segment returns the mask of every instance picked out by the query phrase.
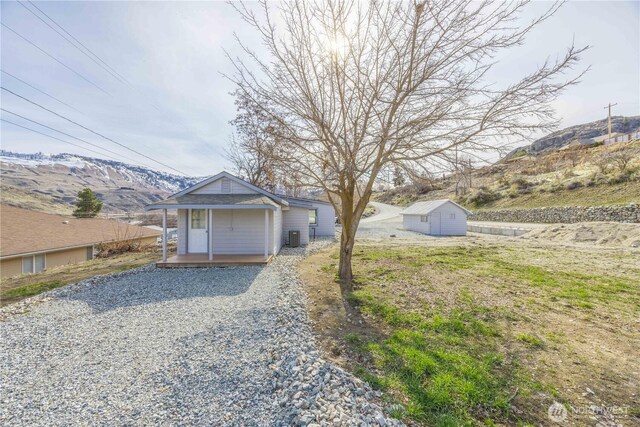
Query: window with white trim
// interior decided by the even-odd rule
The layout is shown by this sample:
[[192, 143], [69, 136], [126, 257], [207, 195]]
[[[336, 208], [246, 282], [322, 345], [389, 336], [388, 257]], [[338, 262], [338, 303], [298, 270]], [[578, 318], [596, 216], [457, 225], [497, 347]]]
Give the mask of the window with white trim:
[[318, 223], [318, 214], [317, 209], [309, 209], [309, 225], [317, 225]]
[[38, 254], [34, 255], [26, 256], [22, 257], [22, 273], [25, 274], [38, 273], [44, 271], [46, 267], [46, 254]]
[[428, 215], [424, 215], [420, 217], [420, 221], [423, 222], [428, 222], [429, 218]]
[[191, 229], [206, 229], [206, 209], [192, 209], [191, 214]]
[[37, 273], [41, 272], [45, 270], [45, 254], [39, 254], [34, 256], [34, 272]]
[[224, 193], [231, 193], [231, 181], [227, 178], [222, 178], [221, 183], [221, 192]]
[[456, 217], [455, 213], [449, 213], [448, 216], [449, 219], [455, 219]]
[[33, 273], [33, 268], [34, 264], [33, 260], [33, 256], [26, 256], [22, 258], [22, 273], [24, 274], [28, 274]]

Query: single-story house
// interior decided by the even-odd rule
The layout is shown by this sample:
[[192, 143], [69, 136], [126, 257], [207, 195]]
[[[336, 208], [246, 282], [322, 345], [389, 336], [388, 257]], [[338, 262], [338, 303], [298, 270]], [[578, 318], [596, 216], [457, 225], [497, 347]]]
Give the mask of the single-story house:
[[85, 261], [93, 258], [95, 244], [126, 240], [136, 240], [143, 244], [156, 244], [160, 232], [143, 227], [128, 224], [112, 220], [92, 218], [79, 219], [33, 211], [0, 204], [0, 277], [4, 278], [23, 274], [40, 272], [48, 268]]
[[161, 267], [227, 264], [260, 264], [269, 262], [272, 256], [276, 255], [284, 245], [294, 244], [306, 245], [313, 236], [335, 236], [335, 210], [330, 202], [274, 194], [227, 172], [221, 172], [165, 199], [145, 207], [146, 210], [163, 210], [163, 234], [166, 233], [167, 209], [177, 209], [177, 256], [167, 259], [166, 248], [163, 244], [163, 260], [156, 265]]
[[421, 202], [417, 202], [399, 213], [403, 216], [403, 226], [405, 229], [435, 236], [462, 236], [466, 235], [467, 229], [467, 218], [472, 212], [452, 201], [447, 199]]

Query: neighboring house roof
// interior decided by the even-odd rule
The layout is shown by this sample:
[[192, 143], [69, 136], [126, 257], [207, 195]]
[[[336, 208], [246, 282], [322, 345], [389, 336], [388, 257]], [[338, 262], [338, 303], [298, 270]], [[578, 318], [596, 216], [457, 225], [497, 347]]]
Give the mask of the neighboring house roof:
[[92, 218], [78, 219], [28, 210], [0, 204], [0, 257], [6, 257], [29, 253], [49, 251], [90, 245], [105, 242], [160, 235], [160, 232], [148, 228], [124, 223], [113, 220]]
[[254, 185], [228, 172], [224, 171], [218, 174], [206, 179], [170, 196], [170, 198], [175, 198], [183, 196], [218, 180], [222, 178], [227, 178], [235, 182], [253, 190], [283, 205], [287, 206], [288, 204], [284, 199], [268, 191]]
[[450, 203], [465, 211], [468, 215], [472, 215], [472, 212], [468, 210], [456, 203], [448, 199], [444, 199], [440, 200], [436, 200], [421, 202], [417, 202], [400, 212], [401, 215], [427, 215], [445, 204]]
[[230, 207], [237, 208], [273, 208], [278, 206], [278, 203], [266, 196], [259, 194], [188, 194], [180, 196], [174, 196], [145, 207], [146, 210], [157, 209], [188, 208], [209, 207], [215, 207], [226, 208]]

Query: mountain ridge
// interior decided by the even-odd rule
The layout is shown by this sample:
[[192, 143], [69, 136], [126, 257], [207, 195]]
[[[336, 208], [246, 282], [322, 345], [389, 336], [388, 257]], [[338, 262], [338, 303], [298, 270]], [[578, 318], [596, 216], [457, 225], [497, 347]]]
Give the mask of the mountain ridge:
[[[518, 147], [511, 151], [506, 157], [507, 159], [512, 157], [517, 153], [522, 153], [536, 155], [559, 149], [575, 141], [582, 143], [582, 144], [593, 143], [593, 138], [607, 134], [608, 130], [608, 119], [603, 119], [595, 121], [567, 127], [551, 133], [543, 137], [536, 140], [530, 144]], [[612, 132], [621, 133], [628, 133], [640, 129], [640, 116], [614, 116], [611, 118], [612, 124]]]
[[161, 199], [201, 181], [204, 177], [185, 177], [137, 165], [67, 153], [54, 154], [32, 153], [22, 153], [0, 150], [0, 158], [2, 185], [8, 187], [10, 198], [3, 197], [3, 203], [18, 205], [17, 199], [33, 199], [36, 195], [49, 200], [52, 204], [67, 205], [72, 204], [78, 191], [86, 187], [91, 188], [104, 202], [104, 211], [110, 213], [141, 212], [145, 205]]

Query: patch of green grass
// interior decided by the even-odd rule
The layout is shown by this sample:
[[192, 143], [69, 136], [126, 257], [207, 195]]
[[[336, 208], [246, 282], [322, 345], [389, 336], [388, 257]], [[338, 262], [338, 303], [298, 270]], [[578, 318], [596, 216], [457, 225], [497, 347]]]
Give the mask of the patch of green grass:
[[36, 295], [59, 287], [65, 285], [65, 283], [61, 281], [46, 281], [38, 282], [19, 287], [13, 288], [3, 292], [2, 297], [5, 298], [24, 298]]
[[[360, 286], [405, 280], [420, 281], [422, 285], [429, 285], [429, 279], [419, 273], [425, 268], [435, 269], [450, 274], [465, 273], [488, 278], [498, 278], [507, 285], [511, 283], [528, 286], [546, 288], [547, 299], [565, 301], [573, 306], [586, 309], [592, 309], [598, 304], [608, 304], [618, 302], [640, 306], [640, 290], [631, 278], [602, 275], [546, 268], [528, 263], [527, 259], [521, 259], [513, 255], [508, 251], [497, 251], [493, 248], [477, 248], [457, 247], [435, 248], [416, 247], [406, 248], [375, 248], [360, 248], [354, 252], [354, 281]], [[541, 301], [532, 300], [534, 304]]]
[[[386, 340], [369, 342], [363, 345], [372, 360], [374, 369], [370, 371], [360, 366], [356, 373], [376, 387], [402, 397], [402, 401], [408, 401], [406, 416], [414, 420], [437, 426], [447, 426], [472, 425], [479, 421], [503, 421], [511, 417], [508, 398], [513, 392], [512, 387], [526, 387], [531, 378], [513, 384], [515, 364], [506, 364], [502, 355], [497, 352], [496, 337], [500, 335], [495, 320], [485, 308], [476, 305], [470, 295], [464, 291], [460, 297], [460, 307], [446, 313], [433, 311], [420, 313], [408, 312], [376, 296], [369, 290], [360, 290], [353, 293], [349, 299], [365, 313], [381, 320], [391, 327], [393, 332]], [[346, 340], [361, 353], [363, 348], [361, 337], [350, 337]], [[526, 378], [521, 372], [518, 377]]]
[[535, 348], [541, 348], [545, 346], [544, 341], [541, 339], [537, 337], [530, 334], [518, 334], [515, 338]]

